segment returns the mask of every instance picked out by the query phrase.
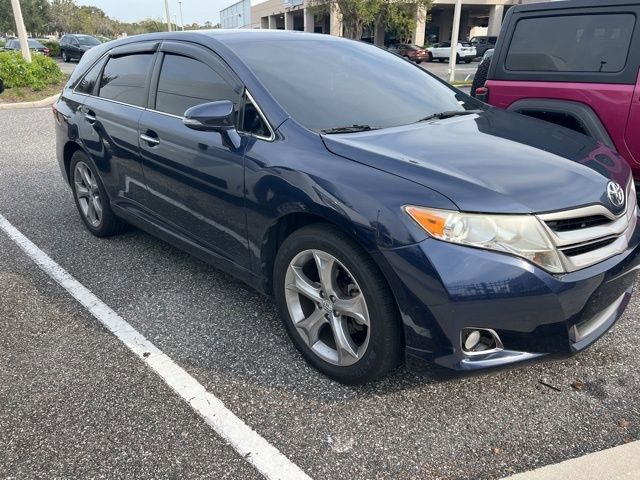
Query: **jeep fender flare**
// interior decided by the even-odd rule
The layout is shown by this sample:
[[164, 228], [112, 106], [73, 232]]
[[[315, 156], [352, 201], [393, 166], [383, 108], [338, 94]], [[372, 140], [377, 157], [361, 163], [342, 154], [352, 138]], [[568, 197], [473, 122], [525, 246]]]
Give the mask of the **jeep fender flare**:
[[568, 114], [580, 122], [588, 135], [607, 146], [615, 150], [616, 148], [606, 129], [596, 113], [590, 106], [578, 102], [563, 100], [535, 99], [523, 99], [515, 102], [510, 105], [507, 110], [526, 115], [529, 112], [548, 112]]

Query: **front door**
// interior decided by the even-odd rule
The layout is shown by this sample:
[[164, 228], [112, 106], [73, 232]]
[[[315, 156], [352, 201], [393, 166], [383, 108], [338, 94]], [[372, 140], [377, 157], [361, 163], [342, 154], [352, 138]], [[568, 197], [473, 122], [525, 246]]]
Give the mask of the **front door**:
[[183, 114], [189, 107], [217, 100], [230, 100], [238, 107], [241, 101], [242, 85], [213, 53], [203, 47], [177, 42], [163, 42], [155, 71], [150, 98], [150, 108], [141, 115], [139, 128], [141, 156], [147, 187], [147, 207], [160, 219], [181, 235], [188, 238], [218, 255], [243, 267], [249, 267], [244, 206], [244, 161], [242, 147], [238, 149], [229, 146], [220, 133], [195, 131], [185, 126], [182, 121]]

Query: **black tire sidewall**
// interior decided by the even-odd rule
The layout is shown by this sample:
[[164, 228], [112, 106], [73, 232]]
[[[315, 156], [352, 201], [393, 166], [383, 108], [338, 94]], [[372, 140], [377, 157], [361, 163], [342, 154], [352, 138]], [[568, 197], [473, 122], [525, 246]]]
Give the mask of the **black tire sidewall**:
[[[79, 150], [72, 155], [69, 170], [69, 178], [75, 204], [79, 214], [83, 222], [89, 231], [96, 236], [103, 237], [113, 235], [120, 232], [123, 226], [121, 220], [116, 217], [111, 208], [109, 198], [96, 168], [94, 164], [88, 156], [83, 152]], [[97, 227], [92, 226], [85, 217], [80, 206], [75, 186], [75, 167], [80, 161], [87, 165], [95, 179], [99, 189], [102, 208], [102, 217], [100, 225]]]
[[[330, 225], [316, 224], [297, 231], [284, 242], [278, 252], [274, 268], [274, 296], [282, 319], [286, 329], [295, 346], [312, 366], [333, 379], [346, 384], [357, 384], [370, 381], [383, 375], [398, 364], [401, 357], [402, 339], [398, 317], [393, 298], [384, 278], [368, 255], [350, 239]], [[316, 249], [324, 251], [334, 256], [353, 274], [365, 297], [370, 319], [370, 335], [367, 350], [361, 359], [351, 366], [342, 367], [331, 364], [318, 357], [306, 344], [296, 329], [288, 311], [284, 286], [286, 271], [291, 260], [300, 252], [309, 249]]]

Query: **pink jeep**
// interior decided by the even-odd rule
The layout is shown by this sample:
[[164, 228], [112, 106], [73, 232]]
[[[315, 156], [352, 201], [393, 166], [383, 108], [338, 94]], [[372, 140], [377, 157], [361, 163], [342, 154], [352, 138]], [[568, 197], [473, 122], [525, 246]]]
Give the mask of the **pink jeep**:
[[517, 6], [509, 10], [489, 69], [485, 87], [474, 92], [480, 98], [494, 106], [543, 119], [584, 133], [617, 150], [631, 166], [636, 182], [640, 182], [640, 0], [569, 0]]

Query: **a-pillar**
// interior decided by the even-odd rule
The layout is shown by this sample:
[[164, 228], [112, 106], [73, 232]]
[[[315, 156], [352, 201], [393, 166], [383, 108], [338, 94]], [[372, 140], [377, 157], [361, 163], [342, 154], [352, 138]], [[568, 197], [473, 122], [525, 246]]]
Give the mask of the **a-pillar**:
[[490, 7], [490, 12], [488, 24], [488, 36], [498, 36], [500, 32], [502, 24], [504, 13], [504, 5], [495, 5]]
[[304, 17], [304, 31], [313, 33], [315, 30], [315, 16], [311, 11], [309, 8], [305, 8], [303, 13]]

